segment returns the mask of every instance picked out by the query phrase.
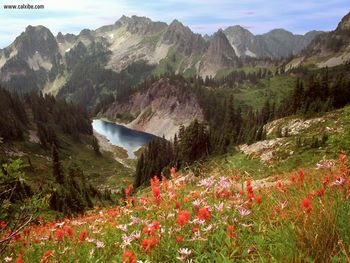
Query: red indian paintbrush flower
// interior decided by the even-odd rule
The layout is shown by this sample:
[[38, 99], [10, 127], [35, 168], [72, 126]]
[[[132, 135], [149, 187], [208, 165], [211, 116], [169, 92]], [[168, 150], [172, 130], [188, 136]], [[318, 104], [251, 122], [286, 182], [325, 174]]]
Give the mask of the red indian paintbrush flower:
[[198, 214], [198, 218], [204, 220], [210, 220], [211, 218], [211, 213], [209, 209], [207, 208], [201, 208], [200, 210], [199, 208]]
[[66, 226], [64, 229], [66, 234], [70, 237], [68, 238], [72, 238], [73, 236], [73, 231], [71, 227], [70, 226]]
[[50, 250], [46, 250], [48, 251], [45, 251], [44, 255], [41, 261], [42, 263], [46, 263], [48, 261], [49, 257], [53, 256], [52, 255], [52, 251]]
[[307, 212], [310, 212], [312, 209], [311, 203], [310, 199], [306, 198], [302, 200], [301, 201], [301, 208]]
[[87, 239], [88, 233], [85, 231], [81, 231], [79, 235], [79, 240], [81, 241], [85, 241], [86, 237]]
[[255, 203], [260, 204], [262, 201], [262, 197], [260, 196], [255, 196], [254, 199]]
[[228, 235], [232, 238], [236, 238], [236, 235], [234, 233], [234, 227], [232, 225], [228, 225], [230, 226], [227, 226], [226, 231]]
[[133, 191], [133, 185], [131, 184], [127, 186], [124, 191], [125, 192], [125, 196], [127, 200], [131, 195]]
[[63, 241], [65, 234], [64, 230], [62, 229], [57, 229], [55, 233], [55, 236], [58, 241]]
[[131, 251], [127, 250], [123, 253], [123, 257], [122, 262], [125, 263], [136, 263], [135, 256]]
[[179, 243], [183, 241], [183, 236], [176, 236], [176, 242]]
[[147, 238], [141, 241], [141, 246], [143, 249], [147, 251], [153, 249], [158, 242], [158, 239], [156, 238]]
[[153, 235], [155, 234], [157, 229], [160, 227], [160, 223], [157, 221], [153, 221], [153, 223], [145, 227], [144, 226], [143, 233]]
[[191, 215], [188, 211], [183, 210], [181, 211], [180, 211], [178, 216], [176, 220], [176, 221], [181, 227], [187, 224], [189, 219], [190, 219]]

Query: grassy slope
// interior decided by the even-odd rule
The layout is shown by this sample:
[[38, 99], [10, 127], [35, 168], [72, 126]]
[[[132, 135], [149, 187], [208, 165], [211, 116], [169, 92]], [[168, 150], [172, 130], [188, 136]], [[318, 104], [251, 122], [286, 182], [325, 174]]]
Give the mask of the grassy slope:
[[[316, 170], [314, 165], [324, 157], [337, 159], [339, 150], [348, 151], [350, 142], [350, 106], [330, 113], [324, 117], [324, 122], [317, 123], [307, 129], [302, 136], [309, 137], [319, 133], [321, 129], [341, 126], [344, 130], [339, 134], [334, 133], [321, 148], [310, 148], [307, 144], [296, 154], [269, 167], [262, 164], [259, 160], [249, 158], [240, 153], [210, 159], [181, 173], [179, 178], [159, 186], [155, 183], [152, 190], [148, 188], [144, 189], [131, 199], [126, 207], [117, 207], [89, 213], [83, 217], [65, 221], [64, 227], [50, 223], [29, 228], [25, 235], [11, 245], [6, 253], [13, 258], [20, 256], [19, 249], [23, 249], [22, 257], [26, 261], [39, 262], [47, 250], [51, 251], [50, 260], [60, 260], [66, 262], [121, 262], [124, 252], [128, 250], [137, 260], [149, 260], [153, 262], [178, 262], [177, 257], [185, 257], [196, 262], [257, 262], [348, 262], [350, 245], [350, 204], [350, 179], [346, 161], [334, 161], [335, 167]], [[249, 202], [247, 185], [247, 179], [251, 180], [253, 198]], [[338, 177], [342, 177], [346, 182], [340, 186], [332, 185]], [[187, 211], [190, 218], [181, 220], [180, 211]], [[186, 256], [181, 254], [181, 248], [187, 248], [191, 253]], [[146, 246], [146, 242], [152, 240], [156, 243], [154, 247]], [[81, 238], [85, 230], [89, 239]], [[269, 175], [268, 180], [255, 180]], [[159, 188], [160, 198], [154, 197]], [[23, 247], [24, 241], [33, 245]], [[124, 245], [128, 237], [131, 245]], [[304, 171], [300, 172], [299, 167], [304, 167]], [[35, 239], [41, 240], [36, 244]]]
[[[97, 157], [91, 146], [83, 142], [88, 138], [83, 139], [79, 142], [65, 136], [60, 135], [60, 156], [62, 165], [66, 174], [68, 173], [68, 167], [75, 162], [83, 171], [88, 181], [97, 187], [105, 187], [115, 190], [119, 190], [133, 181], [133, 171], [127, 168], [113, 158], [112, 153], [105, 152], [100, 156]], [[28, 176], [29, 181], [35, 189], [41, 185], [44, 186], [48, 183], [54, 180], [52, 176], [51, 150], [45, 150], [38, 144], [26, 141], [24, 142], [17, 142], [10, 146], [12, 149], [13, 147], [25, 153], [20, 158], [27, 164], [31, 163], [31, 167], [28, 167], [25, 172]]]
[[[252, 182], [254, 198], [249, 202], [247, 188], [238, 195], [242, 185], [248, 185], [240, 177], [231, 177], [227, 174], [213, 174], [209, 176], [202, 173], [199, 178], [188, 176], [185, 180], [169, 182], [160, 186], [160, 198], [155, 198], [150, 190], [145, 190], [142, 196], [133, 197], [133, 205], [93, 212], [83, 217], [65, 221], [64, 228], [54, 223], [30, 227], [23, 236], [9, 247], [7, 255], [15, 258], [19, 256], [19, 248], [24, 251], [21, 257], [26, 261], [38, 262], [47, 253], [52, 261], [59, 260], [66, 262], [122, 262], [123, 253], [128, 250], [138, 259], [154, 262], [177, 262], [177, 257], [183, 256], [198, 262], [224, 262], [241, 261], [246, 262], [257, 261], [261, 262], [322, 261], [334, 260], [338, 262], [345, 262], [350, 243], [348, 239], [349, 227], [349, 198], [327, 182], [324, 193], [319, 192], [325, 175], [340, 175], [339, 170], [334, 168], [331, 172], [327, 170], [318, 171], [308, 170], [296, 176], [296, 183], [290, 183], [285, 176], [280, 176], [280, 181], [270, 180], [270, 188], [259, 188], [256, 182]], [[187, 211], [189, 218], [180, 220], [180, 211]], [[190, 250], [189, 256], [181, 255], [181, 247]], [[312, 193], [305, 205], [300, 205]], [[82, 238], [83, 232], [87, 233], [88, 239]], [[24, 241], [33, 245], [23, 247]], [[129, 238], [130, 245], [124, 245]], [[154, 241], [154, 246], [146, 243]], [[343, 191], [349, 191], [344, 185]], [[331, 183], [336, 179], [331, 177]], [[177, 201], [180, 208], [176, 208]], [[41, 240], [36, 243], [35, 239]]]
[[261, 81], [256, 85], [246, 84], [237, 91], [235, 93], [235, 98], [240, 101], [254, 108], [260, 109], [268, 98], [272, 103], [275, 99], [277, 104], [280, 100], [288, 95], [290, 91], [294, 88], [295, 84], [295, 78], [288, 76], [276, 76], [269, 79], [265, 79]]
[[[223, 173], [235, 174], [239, 174], [248, 179], [257, 179], [278, 174], [287, 173], [300, 167], [314, 168], [316, 163], [324, 159], [329, 160], [337, 159], [339, 153], [343, 151], [349, 154], [350, 144], [350, 105], [342, 109], [327, 113], [323, 116], [321, 121], [313, 124], [298, 135], [290, 135], [287, 137], [282, 137], [282, 147], [275, 147], [273, 162], [269, 165], [265, 165], [257, 158], [251, 158], [240, 152], [228, 154], [223, 157], [222, 156], [214, 157], [201, 168], [206, 170], [210, 173], [212, 171], [219, 170]], [[313, 138], [322, 139], [323, 134], [329, 135], [327, 141], [322, 145], [315, 147], [311, 146]], [[297, 117], [288, 117], [279, 122], [279, 126], [288, 122]], [[297, 141], [299, 137], [303, 144], [297, 147]], [[270, 137], [270, 139], [275, 139], [274, 132]]]

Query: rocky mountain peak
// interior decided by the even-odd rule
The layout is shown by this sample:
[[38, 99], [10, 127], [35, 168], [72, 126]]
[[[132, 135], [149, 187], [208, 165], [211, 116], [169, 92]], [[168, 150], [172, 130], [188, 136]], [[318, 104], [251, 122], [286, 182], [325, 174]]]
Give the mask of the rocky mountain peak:
[[39, 53], [43, 56], [50, 57], [58, 51], [58, 46], [55, 38], [49, 29], [43, 26], [28, 26], [24, 32], [20, 36], [15, 39], [14, 45], [18, 52], [18, 55], [24, 58], [30, 57], [34, 55], [35, 53]]
[[201, 53], [206, 49], [207, 45], [205, 39], [199, 34], [193, 33], [189, 27], [183, 25], [182, 23], [175, 19], [167, 28], [163, 36], [164, 43], [170, 45], [174, 45], [177, 51], [187, 56], [196, 53]]
[[222, 67], [226, 67], [233, 66], [237, 60], [237, 56], [235, 52], [223, 31], [221, 29], [215, 33], [211, 39], [209, 43], [209, 46], [206, 55], [207, 61], [208, 61], [212, 64]]
[[233, 26], [227, 27], [224, 31], [225, 33], [238, 34], [245, 34], [250, 35], [254, 36], [253, 35], [250, 31], [239, 25], [235, 25]]
[[126, 27], [128, 31], [134, 34], [139, 34], [143, 35], [152, 34], [156, 33], [166, 28], [166, 23], [160, 22], [153, 22], [150, 18], [144, 17], [135, 16], [128, 17], [123, 15], [115, 24], [117, 26], [122, 27]]
[[344, 16], [340, 23], [339, 23], [337, 28], [338, 32], [340, 30], [350, 30], [350, 12], [345, 16]]
[[241, 26], [237, 25], [236, 26], [232, 26], [225, 29], [224, 32], [231, 45], [234, 49], [237, 55], [240, 56], [245, 56], [247, 55], [252, 56], [256, 56], [255, 52], [256, 52], [257, 49], [255, 41], [255, 36], [249, 31]]
[[72, 34], [66, 34], [64, 35], [60, 32], [59, 32], [56, 37], [57, 42], [60, 43], [64, 43], [65, 41], [69, 42], [73, 42], [76, 41], [77, 37], [76, 35]]

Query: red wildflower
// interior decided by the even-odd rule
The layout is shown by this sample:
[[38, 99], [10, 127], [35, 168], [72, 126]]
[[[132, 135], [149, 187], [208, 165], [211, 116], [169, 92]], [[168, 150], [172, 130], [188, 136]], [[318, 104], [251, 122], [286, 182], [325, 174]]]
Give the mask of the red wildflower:
[[87, 239], [88, 233], [85, 231], [81, 231], [79, 235], [79, 240], [81, 241], [85, 241], [86, 237]]
[[183, 236], [176, 236], [176, 242], [179, 243], [183, 241]]
[[7, 223], [3, 221], [0, 221], [0, 229], [4, 229], [7, 225]]
[[193, 227], [192, 229], [192, 233], [194, 233], [198, 232], [198, 228], [197, 227]]
[[160, 223], [157, 221], [153, 221], [153, 223], [152, 224], [155, 229], [158, 229], [160, 227]]
[[294, 183], [296, 179], [296, 175], [294, 174], [292, 174], [290, 178], [292, 180], [290, 181]]
[[142, 248], [147, 251], [148, 250], [153, 249], [158, 242], [158, 239], [156, 238], [147, 238], [143, 240], [142, 239], [141, 244]]
[[52, 251], [51, 250], [47, 250], [46, 252], [45, 250], [44, 257], [48, 257], [52, 256]]
[[198, 192], [196, 191], [192, 193], [192, 198], [195, 199], [196, 199], [200, 196]]
[[247, 195], [248, 201], [250, 201], [254, 198], [254, 194], [252, 193], [248, 193]]
[[135, 256], [131, 251], [127, 250], [123, 253], [122, 263], [136, 263]]
[[19, 263], [24, 263], [24, 259], [23, 261], [22, 257], [20, 257], [16, 258], [16, 261], [14, 262]]
[[346, 155], [342, 153], [339, 155], [339, 159], [340, 163], [344, 163], [346, 158]]
[[234, 227], [232, 225], [228, 225], [230, 226], [227, 226], [226, 231], [228, 235], [232, 238], [235, 238], [236, 236], [234, 233]]
[[64, 230], [62, 229], [57, 229], [55, 233], [55, 236], [58, 241], [63, 241], [65, 234]]
[[301, 201], [301, 208], [307, 212], [310, 212], [312, 209], [311, 203], [310, 199], [306, 198], [302, 200]]
[[176, 201], [175, 204], [175, 209], [179, 209], [181, 206], [180, 202], [178, 201]]
[[216, 192], [216, 197], [217, 199], [222, 198], [229, 198], [231, 196], [231, 192], [229, 190], [225, 189], [224, 190], [220, 190]]
[[124, 191], [125, 193], [126, 199], [130, 197], [133, 191], [133, 185], [131, 184], [127, 186]]
[[73, 237], [73, 231], [71, 227], [70, 226], [66, 226], [64, 229], [67, 235], [71, 238]]
[[255, 195], [254, 200], [257, 204], [260, 204], [262, 201], [262, 197], [260, 196], [256, 196]]
[[147, 234], [154, 235], [156, 231], [160, 226], [160, 225], [158, 221], [154, 221], [153, 223], [145, 227], [144, 226], [143, 233]]
[[187, 224], [189, 219], [190, 219], [191, 215], [190, 212], [183, 210], [181, 211], [180, 211], [178, 216], [176, 220], [176, 221], [181, 227]]
[[158, 199], [160, 196], [160, 188], [158, 186], [154, 186], [153, 188], [152, 186], [152, 190], [154, 198]]
[[211, 218], [211, 213], [209, 209], [207, 208], [201, 208], [200, 210], [199, 208], [198, 215], [199, 219], [206, 220], [210, 220]]
[[41, 262], [44, 263], [46, 263], [48, 259], [48, 258], [52, 256], [52, 251], [50, 250], [49, 250], [45, 251], [45, 252]]
[[317, 196], [321, 197], [322, 196], [324, 195], [324, 190], [325, 192], [324, 188], [322, 188], [316, 191]]
[[299, 182], [300, 184], [303, 183], [305, 175], [304, 171], [302, 170], [304, 169], [300, 169], [299, 172], [298, 184]]
[[324, 187], [329, 184], [331, 180], [330, 177], [331, 176], [326, 175], [323, 180], [323, 185]]

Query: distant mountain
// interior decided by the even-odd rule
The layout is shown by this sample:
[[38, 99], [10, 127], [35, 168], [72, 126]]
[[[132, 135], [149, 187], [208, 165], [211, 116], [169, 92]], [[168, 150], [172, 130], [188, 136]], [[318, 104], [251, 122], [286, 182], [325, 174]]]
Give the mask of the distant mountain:
[[318, 34], [323, 33], [320, 31], [313, 31], [309, 32], [304, 35], [295, 35], [290, 32], [283, 29], [275, 29], [265, 34], [255, 36], [246, 29], [240, 26], [233, 26], [225, 29], [224, 32], [238, 56], [260, 57], [281, 58], [299, 54]]
[[209, 45], [206, 51], [202, 61], [202, 69], [205, 75], [214, 75], [219, 70], [223, 68], [230, 68], [235, 67], [239, 64], [239, 60], [235, 52], [227, 38], [222, 30], [218, 30], [209, 41]]
[[319, 68], [326, 67], [331, 67], [343, 64], [350, 62], [350, 12], [340, 22], [335, 30], [330, 32], [324, 33], [318, 35], [311, 41], [309, 45], [299, 56], [289, 63], [288, 67], [295, 67], [301, 65], [305, 65], [312, 64]]
[[95, 30], [84, 29], [78, 35], [58, 33], [55, 38], [47, 27], [40, 26], [28, 26], [24, 32], [8, 47], [0, 51], [0, 82], [10, 89], [24, 91], [37, 89], [89, 106], [94, 106], [106, 94], [115, 94], [120, 87], [137, 85], [144, 77], [154, 74], [159, 75], [171, 72], [192, 76], [199, 75], [203, 77], [208, 75], [215, 76], [219, 70], [238, 67], [242, 65], [240, 58], [245, 56], [278, 58], [298, 53], [317, 33], [310, 33], [303, 36], [297, 36], [283, 30], [274, 30], [264, 35], [255, 36], [245, 29], [239, 26], [231, 27], [224, 31], [220, 30], [212, 36], [202, 36], [194, 33], [176, 19], [168, 25], [162, 22], [155, 22], [148, 18], [135, 16], [129, 17], [123, 16], [114, 24], [101, 27]]
[[0, 80], [14, 89], [20, 90], [24, 90], [24, 85], [26, 90], [35, 89], [42, 86], [47, 82], [50, 82], [60, 71], [61, 56], [58, 51], [58, 44], [55, 38], [50, 31], [50, 30], [42, 26], [32, 27], [34, 26], [28, 26], [22, 34], [16, 38], [14, 42], [0, 53]]

